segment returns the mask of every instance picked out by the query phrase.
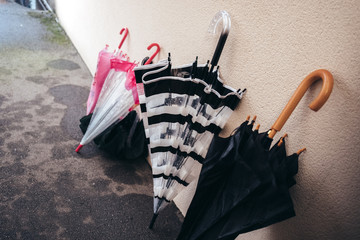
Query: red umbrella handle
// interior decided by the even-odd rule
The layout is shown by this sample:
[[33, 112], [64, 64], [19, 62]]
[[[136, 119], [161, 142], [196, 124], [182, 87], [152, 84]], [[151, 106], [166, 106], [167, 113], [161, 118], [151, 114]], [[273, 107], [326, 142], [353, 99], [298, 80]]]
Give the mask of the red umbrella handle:
[[318, 80], [322, 80], [322, 88], [319, 94], [315, 100], [308, 107], [314, 111], [318, 111], [325, 103], [331, 94], [334, 82], [332, 74], [328, 71], [324, 69], [319, 69], [309, 74], [301, 83], [298, 87], [293, 95], [272, 127], [268, 134], [268, 138], [273, 138], [278, 130], [279, 132], [293, 111], [296, 107], [299, 102], [311, 85]]
[[157, 48], [154, 54], [146, 61], [144, 65], [146, 65], [152, 62], [152, 61], [155, 57], [160, 51], [160, 47], [159, 44], [155, 43], [150, 44], [147, 48], [147, 50], [149, 50], [155, 46]]
[[121, 36], [124, 31], [125, 31], [124, 35], [118, 47], [119, 50], [122, 46], [127, 36], [129, 31], [128, 32], [128, 28], [122, 28], [120, 32], [120, 34]]

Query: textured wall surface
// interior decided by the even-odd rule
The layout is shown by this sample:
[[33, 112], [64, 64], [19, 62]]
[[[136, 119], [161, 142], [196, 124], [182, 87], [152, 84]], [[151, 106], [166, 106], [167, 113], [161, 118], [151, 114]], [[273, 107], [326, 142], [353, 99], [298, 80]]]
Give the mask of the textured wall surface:
[[[317, 84], [308, 91], [276, 139], [285, 132], [289, 134], [287, 147], [289, 154], [307, 146], [307, 150], [300, 158], [297, 185], [291, 189], [297, 215], [296, 217], [261, 230], [239, 236], [237, 239], [269, 239], [273, 240], [286, 239], [360, 239], [360, 190], [359, 186], [360, 154], [359, 120], [360, 114], [360, 43], [360, 1], [329, 0], [319, 1], [254, 1], [250, 0], [234, 1], [161, 1], [77, 0], [56, 0], [56, 10], [61, 23], [70, 37], [92, 73], [95, 72], [98, 52], [108, 43], [112, 49], [116, 48], [121, 38], [118, 34], [121, 28], [128, 26], [130, 33], [122, 48], [135, 60], [141, 60], [150, 53], [145, 49], [152, 41], [161, 45], [161, 55], [154, 60], [165, 58], [170, 51], [175, 66], [191, 62], [199, 55], [200, 62], [204, 62], [211, 57], [218, 38], [208, 33], [207, 29], [212, 18], [220, 10], [226, 10], [231, 14], [232, 27], [220, 61], [222, 76], [226, 83], [235, 88], [248, 88], [247, 93], [222, 134], [227, 135], [246, 118], [247, 114], [256, 115], [263, 131], [269, 129], [298, 85], [306, 75], [318, 68], [328, 69], [334, 76], [335, 82], [332, 95], [322, 109], [317, 112], [311, 111], [307, 106], [319, 91], [321, 84]], [[195, 187], [191, 185], [188, 190], [175, 200], [178, 206], [185, 214]]]

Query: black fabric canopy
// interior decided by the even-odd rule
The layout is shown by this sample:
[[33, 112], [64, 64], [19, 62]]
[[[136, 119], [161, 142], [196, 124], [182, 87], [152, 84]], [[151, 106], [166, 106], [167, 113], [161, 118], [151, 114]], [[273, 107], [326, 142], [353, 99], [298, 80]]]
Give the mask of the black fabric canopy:
[[267, 134], [252, 130], [253, 124], [246, 121], [228, 138], [215, 137], [206, 156], [200, 175], [196, 191], [185, 218], [178, 240], [191, 239], [235, 239], [238, 234], [258, 229], [295, 216], [293, 204], [288, 190], [295, 182], [293, 177], [297, 172], [298, 155], [294, 154], [288, 157], [286, 155], [285, 144], [276, 144], [270, 149], [272, 141]]
[[[107, 129], [94, 139], [94, 143], [102, 150], [107, 153], [119, 159], [133, 159], [141, 157], [146, 157], [148, 153], [147, 148], [146, 141], [143, 124], [139, 119], [137, 115], [136, 111], [131, 111], [125, 118], [107, 128]], [[84, 134], [90, 121], [92, 114], [90, 114], [80, 119], [80, 128]]]

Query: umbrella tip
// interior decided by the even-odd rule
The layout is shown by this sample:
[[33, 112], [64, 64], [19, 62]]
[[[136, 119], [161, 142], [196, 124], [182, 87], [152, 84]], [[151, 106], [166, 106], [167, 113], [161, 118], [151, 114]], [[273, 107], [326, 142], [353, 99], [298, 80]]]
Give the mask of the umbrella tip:
[[278, 145], [280, 147], [282, 145], [285, 138], [289, 136], [288, 135], [286, 132], [280, 139]]
[[299, 155], [303, 152], [306, 151], [306, 148], [303, 148], [297, 151], [297, 155]]
[[78, 153], [83, 146], [82, 144], [79, 144], [75, 151]]
[[154, 213], [149, 226], [149, 229], [152, 229], [158, 215], [159, 214]]
[[257, 116], [255, 115], [252, 120], [251, 124], [254, 124], [257, 118]]

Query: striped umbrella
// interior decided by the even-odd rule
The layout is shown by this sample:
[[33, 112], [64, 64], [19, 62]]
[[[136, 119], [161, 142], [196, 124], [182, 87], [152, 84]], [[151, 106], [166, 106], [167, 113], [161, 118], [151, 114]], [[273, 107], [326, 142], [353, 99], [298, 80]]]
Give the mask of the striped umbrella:
[[[146, 132], [149, 139], [149, 144], [154, 180], [154, 216], [151, 227], [160, 211], [166, 204], [174, 199], [180, 191], [190, 183], [194, 178], [191, 173], [195, 164], [201, 164], [206, 155], [209, 146], [214, 135], [219, 133], [238, 104], [243, 93], [223, 84], [218, 75], [218, 71], [214, 71], [208, 75], [215, 76], [216, 84], [210, 85], [203, 79], [193, 78], [191, 73], [194, 69], [192, 64], [172, 69], [170, 61], [163, 61], [150, 67], [146, 66], [135, 68], [135, 74], [138, 83], [143, 85], [143, 94], [138, 93], [144, 120]], [[201, 71], [207, 66], [203, 65], [195, 68]]]
[[224, 10], [215, 15], [211, 28], [215, 29], [218, 22], [223, 19], [223, 30], [210, 65], [206, 64], [198, 66], [196, 61], [191, 64], [175, 67], [171, 67], [170, 54], [168, 59], [152, 65], [138, 67], [134, 69], [138, 88], [138, 93], [145, 130], [148, 140], [154, 180], [154, 215], [149, 227], [152, 228], [159, 211], [165, 207], [167, 203], [173, 200], [183, 188], [187, 186], [194, 178], [191, 174], [195, 164], [201, 164], [206, 154], [214, 134], [218, 134], [240, 101], [243, 91], [237, 90], [225, 85], [220, 78], [218, 69], [214, 69], [218, 62], [230, 28], [230, 17]]

